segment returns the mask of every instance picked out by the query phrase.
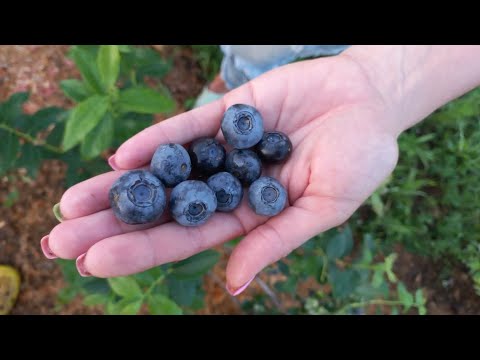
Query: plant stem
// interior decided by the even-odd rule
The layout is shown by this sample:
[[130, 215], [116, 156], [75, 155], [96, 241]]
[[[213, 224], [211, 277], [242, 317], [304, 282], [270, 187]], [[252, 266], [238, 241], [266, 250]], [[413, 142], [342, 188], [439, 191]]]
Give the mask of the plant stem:
[[157, 278], [150, 286], [144, 294], [144, 298], [145, 298], [150, 295], [154, 288], [160, 284], [165, 280], [166, 276], [170, 274], [173, 270], [170, 268], [166, 270], [165, 274], [162, 275]]
[[162, 275], [154, 281], [147, 290], [144, 294], [144, 298], [150, 295], [150, 294], [156, 286], [163, 282], [164, 278], [165, 280], [165, 275]]
[[322, 263], [323, 261], [322, 268], [322, 269], [320, 277], [321, 282], [325, 281], [325, 277], [327, 276], [328, 266], [328, 258], [326, 254], [323, 250], [324, 249], [318, 248], [320, 249], [317, 249], [318, 254], [322, 257]]
[[263, 280], [256, 276], [255, 280], [271, 300], [275, 306], [282, 314], [286, 314], [286, 312], [282, 305], [277, 296], [268, 286]]
[[2, 129], [13, 134], [22, 139], [36, 146], [41, 146], [50, 151], [59, 154], [63, 154], [64, 152], [61, 148], [51, 145], [47, 143], [38, 143], [37, 139], [36, 139], [28, 134], [21, 132], [16, 129], [4, 124], [0, 124], [0, 129]]

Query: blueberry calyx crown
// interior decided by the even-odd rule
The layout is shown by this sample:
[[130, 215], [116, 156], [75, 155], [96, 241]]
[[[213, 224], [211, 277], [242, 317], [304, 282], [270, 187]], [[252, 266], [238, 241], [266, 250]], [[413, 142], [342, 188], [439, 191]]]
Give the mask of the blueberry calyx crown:
[[269, 133], [267, 137], [267, 141], [270, 143], [275, 143], [281, 141], [282, 139], [280, 135], [276, 133]]
[[232, 195], [227, 193], [224, 189], [221, 190], [216, 192], [217, 201], [223, 205], [229, 205], [232, 201]]
[[197, 201], [195, 202], [191, 202], [185, 209], [184, 214], [190, 222], [203, 220], [206, 217], [207, 213], [207, 207], [203, 202]]
[[250, 112], [246, 111], [240, 111], [235, 117], [234, 123], [235, 129], [236, 132], [245, 135], [251, 132], [253, 128], [253, 116]]
[[128, 190], [127, 196], [132, 203], [139, 207], [147, 207], [152, 206], [157, 197], [157, 186], [148, 181], [144, 178], [140, 177], [140, 179], [135, 182]]
[[278, 198], [279, 194], [278, 190], [274, 187], [270, 186], [266, 186], [262, 188], [261, 193], [262, 200], [267, 203], [274, 203]]

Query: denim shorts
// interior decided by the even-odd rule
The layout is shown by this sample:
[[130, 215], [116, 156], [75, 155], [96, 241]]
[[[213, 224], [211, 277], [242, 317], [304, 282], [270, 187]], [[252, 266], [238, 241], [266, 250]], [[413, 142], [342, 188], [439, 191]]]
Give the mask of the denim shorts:
[[348, 45], [220, 45], [224, 55], [221, 67], [221, 77], [225, 82], [228, 89], [233, 89], [274, 68], [291, 62], [299, 59], [306, 58], [337, 55], [348, 47]]

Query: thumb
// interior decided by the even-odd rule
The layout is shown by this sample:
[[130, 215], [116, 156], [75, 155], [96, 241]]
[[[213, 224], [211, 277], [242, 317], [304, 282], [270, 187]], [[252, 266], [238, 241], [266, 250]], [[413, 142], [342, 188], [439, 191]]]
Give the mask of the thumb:
[[262, 269], [286, 256], [292, 251], [314, 236], [344, 222], [349, 216], [352, 204], [339, 200], [328, 198], [323, 199], [311, 196], [298, 199], [293, 206], [288, 207], [284, 211], [253, 230], [239, 243], [230, 256], [226, 271], [227, 283], [227, 289], [234, 297], [242, 292]]

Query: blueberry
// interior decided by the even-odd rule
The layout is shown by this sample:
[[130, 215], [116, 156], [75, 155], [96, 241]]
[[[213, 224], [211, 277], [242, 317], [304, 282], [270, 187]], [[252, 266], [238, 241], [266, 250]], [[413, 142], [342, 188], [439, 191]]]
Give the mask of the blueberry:
[[281, 212], [285, 206], [287, 198], [287, 194], [285, 189], [275, 178], [264, 176], [253, 182], [248, 191], [248, 201], [250, 206], [256, 214], [266, 216], [274, 216]]
[[217, 210], [223, 212], [228, 212], [232, 211], [240, 205], [243, 195], [243, 189], [241, 184], [239, 180], [228, 172], [220, 172], [210, 177], [207, 182], [208, 186], [215, 192], [217, 200]]
[[281, 132], [275, 131], [265, 132], [260, 142], [256, 146], [256, 150], [259, 155], [261, 159], [267, 162], [279, 162], [285, 160], [290, 154], [292, 150], [292, 144], [290, 140], [287, 135]]
[[223, 117], [221, 124], [221, 128], [226, 142], [236, 149], [245, 149], [255, 146], [262, 138], [264, 130], [263, 120], [261, 114], [252, 106], [241, 104], [237, 104], [228, 108]]
[[170, 210], [173, 217], [178, 223], [184, 226], [198, 226], [204, 224], [214, 213], [217, 206], [217, 202], [215, 194], [206, 183], [196, 180], [187, 180], [177, 185], [173, 190], [170, 197]]
[[119, 178], [112, 186], [109, 192], [109, 199], [111, 207], [116, 217], [125, 223], [130, 224], [142, 224], [152, 222], [160, 218], [166, 207], [166, 195], [164, 186], [160, 180], [148, 171], [144, 170], [134, 170], [126, 173]]
[[214, 138], [200, 138], [192, 143], [189, 152], [191, 159], [193, 168], [197, 170], [200, 173], [210, 175], [218, 172], [222, 170], [225, 162], [226, 152], [223, 146]]
[[227, 156], [225, 167], [227, 171], [236, 177], [245, 185], [250, 185], [254, 181], [259, 178], [261, 174], [262, 166], [261, 161], [257, 154], [251, 150], [245, 149], [246, 150], [233, 149]]
[[151, 163], [151, 172], [163, 182], [166, 187], [173, 187], [185, 180], [189, 177], [191, 170], [191, 161], [188, 153], [183, 146], [176, 144], [165, 144], [158, 147], [153, 156]]

